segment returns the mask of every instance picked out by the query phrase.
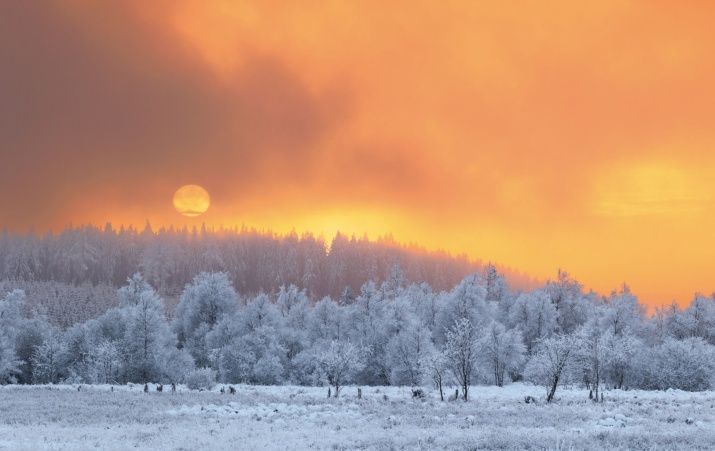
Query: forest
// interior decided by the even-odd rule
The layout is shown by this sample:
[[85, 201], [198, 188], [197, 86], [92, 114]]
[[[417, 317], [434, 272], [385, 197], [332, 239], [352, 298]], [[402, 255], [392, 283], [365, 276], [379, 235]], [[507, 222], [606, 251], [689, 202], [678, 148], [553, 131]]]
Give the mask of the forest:
[[[549, 402], [563, 383], [584, 386], [597, 401], [604, 388], [675, 389], [694, 391], [713, 389], [715, 369], [715, 295], [696, 295], [686, 309], [674, 304], [649, 312], [625, 284], [606, 296], [588, 291], [569, 273], [559, 270], [554, 279], [539, 283], [509, 269], [397, 245], [392, 240], [373, 241], [337, 235], [330, 246], [309, 234], [280, 236], [251, 230], [171, 230], [100, 229], [88, 226], [39, 237], [3, 232], [0, 242], [0, 384], [75, 384], [184, 383], [197, 389], [219, 383], [233, 384], [330, 386], [337, 397], [345, 384], [403, 386], [438, 390], [440, 396], [468, 399], [471, 386], [527, 381], [545, 387]], [[458, 386], [457, 394], [444, 391], [444, 386]]]
[[[300, 236], [294, 231], [284, 235], [247, 228], [209, 230], [205, 227], [188, 229], [162, 228], [155, 232], [148, 222], [142, 231], [133, 227], [114, 229], [110, 223], [102, 229], [91, 225], [77, 227], [69, 226], [58, 234], [49, 232], [40, 237], [32, 231], [27, 234], [12, 233], [6, 229], [0, 232], [0, 280], [60, 282], [77, 286], [82, 284], [120, 286], [137, 271], [141, 271], [148, 282], [164, 297], [178, 296], [195, 275], [203, 271], [222, 271], [228, 273], [237, 292], [244, 294], [275, 291], [281, 285], [294, 285], [305, 290], [311, 299], [319, 299], [325, 296], [339, 297], [348, 286], [354, 293], [366, 281], [371, 280], [382, 283], [396, 263], [410, 280], [427, 282], [437, 290], [448, 290], [467, 274], [484, 266], [480, 261], [470, 261], [464, 254], [454, 257], [443, 251], [429, 252], [416, 246], [401, 246], [389, 234], [372, 241], [366, 237], [349, 237], [338, 232], [328, 245], [324, 237], [305, 233]], [[518, 288], [533, 287], [537, 283], [526, 275], [505, 267], [497, 267]]]

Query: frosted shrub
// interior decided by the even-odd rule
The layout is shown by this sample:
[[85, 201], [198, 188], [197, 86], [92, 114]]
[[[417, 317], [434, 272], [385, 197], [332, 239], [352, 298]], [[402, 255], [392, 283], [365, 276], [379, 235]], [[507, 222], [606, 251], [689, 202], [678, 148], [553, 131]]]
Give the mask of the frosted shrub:
[[698, 391], [712, 389], [712, 376], [715, 371], [715, 348], [700, 338], [689, 338], [682, 340], [668, 338], [659, 346], [646, 350], [640, 354], [637, 360], [639, 370], [633, 376], [634, 385], [640, 388], [650, 390], [665, 390], [670, 388], [688, 391]]
[[257, 382], [262, 385], [274, 385], [280, 383], [282, 374], [284, 369], [278, 357], [271, 355], [266, 355], [256, 362], [254, 369], [254, 377]]
[[189, 372], [186, 377], [186, 384], [188, 388], [194, 390], [205, 389], [210, 390], [216, 385], [216, 372], [209, 368], [200, 368]]

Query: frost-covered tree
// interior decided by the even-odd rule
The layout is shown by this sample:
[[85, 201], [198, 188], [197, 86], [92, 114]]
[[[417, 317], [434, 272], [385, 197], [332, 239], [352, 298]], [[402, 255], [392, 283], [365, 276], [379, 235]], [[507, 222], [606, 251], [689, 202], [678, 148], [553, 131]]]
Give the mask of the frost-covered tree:
[[415, 386], [419, 385], [423, 371], [422, 367], [423, 359], [435, 351], [431, 339], [431, 333], [421, 321], [415, 320], [401, 328], [397, 334], [393, 335], [386, 347], [386, 359], [387, 365], [390, 369], [390, 381], [392, 385], [406, 385]]
[[437, 315], [436, 325], [434, 333], [436, 345], [446, 344], [446, 333], [463, 319], [468, 319], [473, 326], [488, 323], [490, 319], [496, 316], [497, 306], [493, 304], [487, 305], [485, 299], [487, 294], [479, 276], [476, 272], [464, 278], [456, 287], [454, 287], [444, 301], [440, 304], [440, 309]]
[[543, 290], [535, 290], [531, 292], [522, 294], [516, 299], [509, 316], [511, 325], [521, 330], [528, 354], [533, 354], [537, 342], [542, 339], [551, 336], [559, 330], [558, 320], [558, 313], [548, 294]]
[[117, 291], [121, 307], [127, 307], [136, 306], [140, 302], [142, 294], [146, 292], [153, 292], [154, 290], [139, 272], [137, 272], [131, 277], [127, 278], [127, 284]]
[[688, 307], [683, 313], [684, 319], [684, 324], [687, 325], [688, 333], [691, 337], [697, 337], [702, 338], [711, 344], [715, 344], [715, 302], [714, 298], [697, 295]]
[[165, 380], [164, 370], [160, 366], [162, 354], [175, 346], [175, 339], [166, 320], [163, 302], [151, 288], [140, 293], [136, 304], [123, 308], [126, 327], [124, 339], [124, 349], [126, 357], [125, 370], [129, 381], [142, 383]]
[[195, 370], [195, 364], [194, 360], [190, 354], [186, 349], [178, 349], [172, 345], [157, 357], [159, 367], [162, 368], [167, 381], [179, 383], [185, 382], [188, 374]]
[[618, 292], [614, 291], [611, 296], [605, 299], [605, 306], [603, 307], [602, 320], [604, 327], [610, 328], [615, 336], [619, 336], [625, 333], [628, 329], [633, 333], [640, 333], [645, 316], [645, 307], [638, 303], [637, 297], [632, 294], [629, 287], [624, 283]]
[[[213, 367], [217, 369], [219, 380], [228, 383], [241, 383], [276, 384], [285, 380], [286, 367], [289, 362], [289, 352], [283, 341], [287, 332], [283, 327], [285, 319], [266, 295], [261, 294], [243, 308], [230, 315], [225, 315], [212, 330], [206, 334], [205, 343], [210, 352], [210, 360]], [[293, 307], [295, 314], [299, 311], [299, 307]]]
[[5, 299], [0, 302], [0, 384], [11, 383], [17, 383], [17, 377], [21, 372], [20, 366], [24, 363], [18, 359], [16, 350], [17, 342], [17, 337], [21, 327], [23, 320], [20, 314], [20, 309], [25, 301], [25, 292], [22, 290], [14, 290], [6, 295]]
[[657, 344], [662, 344], [668, 337], [680, 340], [691, 337], [692, 332], [694, 325], [692, 321], [692, 316], [686, 315], [677, 303], [674, 301], [669, 305], [656, 309], [656, 314], [653, 319], [657, 324], [656, 336], [655, 340]]
[[374, 385], [388, 385], [390, 371], [385, 362], [385, 347], [389, 340], [388, 331], [389, 327], [386, 322], [385, 306], [387, 302], [383, 299], [383, 295], [375, 286], [374, 282], [368, 282], [362, 286], [356, 304], [347, 308], [346, 314], [350, 315], [350, 322], [351, 328], [349, 336], [353, 343], [359, 343], [367, 350], [365, 354], [365, 364], [358, 379], [363, 383]]
[[409, 286], [407, 290], [406, 297], [411, 300], [411, 302], [416, 313], [422, 321], [431, 331], [435, 329], [435, 324], [438, 308], [437, 297], [433, 291], [431, 286], [424, 282], [418, 285], [414, 284]]
[[573, 354], [574, 364], [583, 375], [584, 382], [588, 390], [592, 390], [596, 401], [598, 401], [600, 392], [601, 383], [605, 377], [610, 361], [610, 353], [614, 336], [613, 330], [609, 327], [604, 331], [596, 320], [592, 320], [581, 328], [574, 338], [577, 340], [575, 352]]
[[0, 258], [4, 257], [4, 272], [3, 277], [8, 279], [23, 280], [31, 280], [35, 277], [40, 274], [41, 267], [39, 259], [39, 241], [34, 232], [30, 232], [27, 236], [20, 236], [8, 243], [4, 255], [0, 255]]
[[485, 300], [488, 302], [493, 302], [497, 304], [504, 302], [505, 298], [509, 296], [509, 285], [503, 274], [499, 274], [496, 267], [490, 263], [485, 266], [483, 273], [483, 277], [486, 293]]
[[173, 328], [178, 337], [179, 345], [186, 348], [194, 358], [199, 367], [209, 365], [209, 350], [205, 344], [205, 335], [212, 330], [222, 317], [235, 311], [238, 306], [238, 298], [230, 282], [226, 273], [207, 273], [203, 272], [196, 276], [191, 284], [186, 286], [176, 309], [174, 317]]
[[308, 316], [308, 330], [309, 336], [313, 341], [320, 340], [339, 340], [341, 337], [342, 316], [342, 311], [339, 305], [331, 299], [326, 297], [315, 304]]
[[556, 281], [548, 281], [543, 290], [549, 297], [557, 313], [557, 321], [559, 330], [563, 333], [570, 334], [587, 321], [590, 315], [590, 303], [587, 296], [582, 291], [583, 286], [566, 271], [559, 269]]
[[0, 385], [8, 383], [17, 383], [17, 375], [21, 373], [20, 366], [23, 362], [17, 359], [14, 349], [14, 345], [8, 336], [8, 335], [0, 332]]
[[489, 369], [494, 377], [494, 383], [501, 388], [504, 384], [504, 377], [507, 372], [513, 372], [521, 368], [524, 363], [526, 348], [523, 342], [520, 331], [516, 329], [511, 329], [507, 330], [503, 325], [493, 320], [483, 331], [478, 341], [478, 348], [480, 359], [483, 363], [484, 367]]
[[393, 300], [402, 295], [407, 287], [408, 280], [400, 266], [399, 262], [395, 261], [392, 266], [392, 269], [389, 275], [380, 287], [383, 299]]
[[444, 401], [443, 384], [447, 377], [449, 370], [448, 362], [447, 359], [443, 353], [437, 350], [433, 350], [431, 353], [427, 354], [421, 359], [420, 364], [421, 369], [423, 372], [423, 376], [432, 381], [437, 389], [439, 390], [441, 400]]
[[645, 348], [641, 340], [634, 335], [627, 333], [618, 336], [611, 336], [607, 362], [608, 366], [606, 376], [613, 387], [619, 389], [624, 388], [625, 381], [632, 378], [632, 374], [636, 368], [634, 361], [638, 353], [643, 352]]
[[261, 293], [252, 299], [244, 308], [239, 311], [239, 320], [242, 325], [242, 329], [245, 334], [267, 326], [274, 327], [278, 327], [282, 320], [282, 315], [278, 308], [271, 300], [268, 295]]
[[104, 339], [94, 345], [88, 359], [88, 368], [92, 377], [92, 381], [101, 384], [117, 384], [120, 380], [120, 376], [123, 372], [124, 359], [121, 353], [119, 344], [115, 341]]
[[30, 318], [22, 320], [15, 339], [15, 353], [18, 360], [22, 362], [20, 366], [21, 373], [17, 377], [19, 383], [25, 384], [32, 383], [34, 379], [32, 362], [32, 357], [37, 347], [42, 345], [47, 336], [53, 333], [54, 329], [48, 322], [44, 315], [36, 314]]
[[37, 346], [31, 358], [31, 362], [33, 369], [33, 382], [43, 384], [47, 383], [54, 384], [58, 383], [60, 372], [66, 368], [69, 356], [68, 347], [63, 335], [57, 331], [53, 331], [46, 336], [42, 344]]
[[355, 374], [364, 367], [366, 350], [348, 341], [341, 341], [333, 340], [327, 343], [324, 342], [317, 345], [314, 349], [314, 354], [317, 364], [325, 375], [330, 385], [334, 387], [334, 397], [338, 397], [340, 389], [347, 383], [351, 381]]
[[301, 290], [295, 285], [291, 285], [287, 288], [283, 284], [279, 289], [276, 303], [278, 308], [283, 316], [289, 316], [291, 311], [294, 307], [298, 307], [307, 303], [307, 295], [305, 289]]
[[445, 356], [448, 367], [452, 375], [458, 384], [462, 389], [462, 397], [466, 402], [468, 399], [468, 391], [472, 381], [478, 359], [477, 331], [475, 327], [468, 318], [460, 318], [455, 324], [446, 334]]
[[236, 337], [223, 347], [220, 354], [219, 367], [220, 378], [223, 382], [230, 383], [250, 383], [253, 377], [253, 370], [258, 358], [247, 337]]
[[253, 376], [256, 383], [263, 385], [272, 385], [281, 383], [283, 379], [284, 366], [279, 357], [275, 354], [265, 353], [262, 357], [257, 360], [253, 368]]
[[558, 385], [567, 381], [572, 374], [572, 369], [577, 341], [574, 336], [566, 335], [556, 335], [549, 338], [546, 338], [539, 341], [536, 353], [529, 361], [525, 369], [525, 378], [535, 383], [545, 386], [547, 391], [547, 402], [552, 402]]
[[300, 295], [293, 301], [289, 310], [282, 318], [281, 324], [278, 328], [279, 339], [286, 350], [286, 356], [288, 361], [289, 371], [293, 371], [290, 367], [290, 361], [301, 352], [309, 347], [309, 321], [311, 309], [308, 305], [308, 300], [306, 296]]

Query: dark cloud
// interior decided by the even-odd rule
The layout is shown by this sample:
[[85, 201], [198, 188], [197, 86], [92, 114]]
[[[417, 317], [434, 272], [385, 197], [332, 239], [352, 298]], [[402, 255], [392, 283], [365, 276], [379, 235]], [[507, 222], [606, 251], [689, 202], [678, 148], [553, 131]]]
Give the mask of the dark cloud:
[[2, 151], [0, 187], [5, 194], [0, 199], [3, 221], [19, 228], [58, 226], [72, 218], [83, 218], [82, 207], [93, 207], [87, 200], [104, 196], [104, 202], [115, 202], [118, 209], [141, 200], [148, 205], [163, 201], [164, 191], [147, 189], [161, 184], [173, 188], [188, 182], [202, 183], [218, 191], [249, 187], [257, 182], [272, 161], [281, 160], [288, 169], [309, 161], [316, 141], [345, 115], [349, 96], [344, 92], [334, 92], [321, 96], [310, 92], [300, 79], [278, 60], [270, 56], [248, 55], [242, 69], [230, 83], [219, 83], [194, 55], [177, 51], [175, 37], [144, 22], [120, 3], [102, 2], [71, 7], [57, 2], [3, 2], [0, 6], [0, 144]]

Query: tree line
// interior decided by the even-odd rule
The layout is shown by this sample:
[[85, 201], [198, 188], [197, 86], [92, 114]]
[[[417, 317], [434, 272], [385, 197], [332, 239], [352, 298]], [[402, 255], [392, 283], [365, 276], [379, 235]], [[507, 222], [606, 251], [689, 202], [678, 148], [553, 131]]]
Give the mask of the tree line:
[[[118, 288], [136, 272], [141, 272], [145, 278], [168, 303], [171, 311], [186, 285], [200, 272], [227, 272], [237, 292], [243, 295], [274, 292], [281, 285], [293, 285], [306, 292], [310, 300], [319, 300], [326, 296], [336, 299], [342, 295], [353, 296], [367, 280], [381, 283], [388, 277], [394, 265], [399, 265], [410, 280], [425, 281], [437, 290], [448, 290], [466, 275], [485, 266], [481, 262], [469, 260], [465, 255], [453, 256], [441, 251], [429, 252], [415, 246], [401, 246], [390, 235], [373, 240], [337, 233], [329, 244], [322, 236], [304, 233], [300, 236], [294, 231], [285, 235], [243, 227], [230, 229], [184, 228], [161, 228], [155, 232], [148, 222], [142, 231], [133, 227], [115, 229], [110, 223], [101, 228], [90, 225], [78, 227], [69, 226], [57, 234], [49, 232], [40, 237], [36, 233], [18, 234], [5, 230], [0, 233], [0, 279], [16, 282], [49, 282], [73, 285], [104, 286]], [[507, 268], [499, 268], [515, 287], [528, 288], [535, 286], [535, 282], [525, 275]]]
[[514, 290], [493, 264], [466, 276], [448, 290], [436, 291], [427, 283], [412, 282], [396, 264], [384, 282], [366, 281], [353, 296], [325, 297], [316, 301], [297, 285], [282, 285], [271, 293], [240, 295], [228, 272], [201, 272], [185, 285], [171, 319], [167, 317], [163, 298], [142, 273], [133, 274], [117, 292], [118, 304], [97, 317], [64, 329], [52, 325], [40, 310], [27, 308], [26, 293], [18, 289], [9, 292], [0, 303], [0, 383], [166, 383], [202, 380], [222, 383], [332, 385], [335, 397], [345, 384], [375, 385], [432, 386], [444, 397], [444, 386], [455, 385], [459, 396], [467, 400], [472, 386], [482, 384], [504, 385], [521, 379], [545, 386], [549, 402], [561, 384], [577, 384], [585, 387], [597, 401], [604, 388], [620, 388], [704, 390], [712, 388], [715, 374], [715, 296], [697, 295], [685, 310], [674, 304], [658, 309], [650, 317], [626, 284], [606, 296], [584, 291], [582, 285], [565, 271], [533, 290]]

